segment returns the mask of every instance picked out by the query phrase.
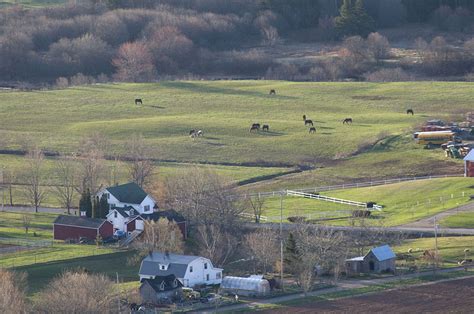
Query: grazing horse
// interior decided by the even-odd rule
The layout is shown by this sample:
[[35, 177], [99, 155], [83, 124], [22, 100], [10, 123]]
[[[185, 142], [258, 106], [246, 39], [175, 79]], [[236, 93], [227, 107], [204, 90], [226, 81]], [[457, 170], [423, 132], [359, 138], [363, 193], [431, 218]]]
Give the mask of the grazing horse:
[[311, 120], [305, 120], [304, 123], [305, 121], [305, 126], [308, 125], [314, 126], [313, 125], [313, 121]]
[[252, 123], [252, 128], [254, 128], [258, 130], [260, 130], [260, 126], [261, 127], [259, 123], [254, 123], [253, 125]]
[[271, 89], [269, 93], [269, 95], [276, 95], [276, 93], [275, 89]]
[[262, 130], [263, 131], [267, 131], [268, 133], [269, 129], [269, 125], [263, 125]]
[[249, 132], [254, 132], [252, 131], [257, 132], [259, 131], [259, 128], [254, 124], [253, 124], [250, 129]]
[[196, 132], [196, 136], [200, 137], [203, 136], [203, 131], [201, 130], [199, 130]]
[[303, 119], [305, 122], [306, 118], [306, 115], [303, 115]]
[[414, 111], [412, 109], [408, 109], [406, 112], [407, 116], [409, 114], [414, 115]]
[[352, 118], [347, 118], [343, 120], [343, 124], [350, 124], [348, 123], [352, 124], [353, 121]]
[[193, 129], [189, 131], [189, 135], [192, 136], [190, 135], [196, 134], [196, 131]]
[[316, 128], [315, 127], [311, 127], [309, 130], [310, 135], [311, 134], [316, 132]]
[[135, 105], [141, 104], [142, 106], [143, 103], [141, 98], [136, 98], [135, 101]]

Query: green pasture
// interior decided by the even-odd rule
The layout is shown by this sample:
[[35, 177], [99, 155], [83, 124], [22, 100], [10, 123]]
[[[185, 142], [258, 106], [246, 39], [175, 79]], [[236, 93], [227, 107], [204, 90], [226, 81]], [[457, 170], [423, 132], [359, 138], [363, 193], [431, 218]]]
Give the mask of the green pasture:
[[[444, 118], [470, 110], [474, 94], [469, 83], [389, 83], [385, 84], [367, 83], [299, 83], [272, 81], [221, 81], [217, 82], [167, 82], [148, 84], [115, 84], [75, 87], [62, 90], [0, 93], [0, 118], [2, 122], [3, 147], [8, 148], [20, 148], [24, 139], [29, 137], [43, 148], [65, 152], [76, 151], [81, 137], [94, 132], [101, 132], [111, 140], [111, 152], [120, 153], [124, 150], [123, 144], [132, 134], [141, 133], [153, 150], [156, 158], [183, 162], [194, 161], [242, 163], [246, 162], [263, 163], [284, 163], [297, 164], [328, 159], [356, 152], [362, 144], [376, 141], [380, 137], [409, 134], [414, 126], [432, 117]], [[270, 133], [249, 134], [249, 126], [255, 122], [270, 125]], [[318, 132], [311, 136], [301, 120], [303, 114], [314, 121]], [[205, 136], [194, 141], [187, 136], [190, 129], [203, 129]], [[351, 116], [354, 120], [353, 125], [342, 125], [342, 119]], [[405, 114], [406, 107], [414, 108], [416, 114], [412, 117]], [[143, 98], [144, 106], [133, 105], [136, 97]], [[277, 89], [277, 96], [268, 96], [268, 89]]]
[[[374, 202], [385, 207], [380, 211], [372, 211], [373, 217], [366, 221], [376, 224], [380, 223], [386, 226], [395, 226], [411, 222], [468, 203], [470, 195], [474, 192], [473, 187], [474, 179], [458, 177], [426, 180], [411, 181], [379, 186], [349, 189], [319, 193], [323, 195], [360, 202]], [[294, 216], [304, 216], [310, 219], [323, 219], [350, 216], [350, 211], [358, 208], [345, 205], [291, 196], [283, 198], [283, 218]], [[280, 221], [280, 198], [268, 198], [264, 205], [265, 211], [263, 216], [268, 216], [270, 221]], [[327, 223], [341, 225], [349, 225], [349, 217], [335, 220], [320, 221], [317, 223]]]
[[[438, 237], [438, 250], [443, 262], [444, 266], [457, 266], [457, 262], [465, 258], [464, 249], [470, 249], [466, 256], [468, 258], [474, 258], [474, 236], [466, 236], [464, 237]], [[407, 253], [410, 247], [413, 251], [412, 255], [417, 258], [420, 258], [425, 250], [435, 250], [435, 238], [421, 238], [419, 239], [415, 239], [405, 240], [402, 245], [394, 247], [394, 251], [397, 253]]]
[[[45, 213], [34, 213], [0, 212], [0, 238], [4, 238], [7, 243], [14, 243], [16, 239], [29, 241], [44, 240], [52, 240], [52, 223], [57, 215]], [[28, 233], [25, 232], [23, 221], [23, 215], [30, 217], [30, 225]], [[1, 239], [0, 243], [2, 243]]]

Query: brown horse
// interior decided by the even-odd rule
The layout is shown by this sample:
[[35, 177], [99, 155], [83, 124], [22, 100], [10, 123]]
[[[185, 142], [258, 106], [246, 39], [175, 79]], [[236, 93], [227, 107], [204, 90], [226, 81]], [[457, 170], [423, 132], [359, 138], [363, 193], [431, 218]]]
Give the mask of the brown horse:
[[256, 129], [259, 130], [260, 130], [261, 125], [258, 123], [253, 123], [251, 127]]
[[135, 101], [135, 105], [141, 104], [142, 106], [143, 103], [141, 98], [136, 98]]
[[263, 125], [262, 130], [262, 131], [266, 132], [264, 131], [268, 132], [269, 130], [269, 125]]
[[353, 121], [352, 118], [347, 118], [343, 120], [343, 124], [352, 124]]
[[252, 125], [249, 131], [250, 132], [258, 132], [259, 131], [259, 127], [258, 129], [255, 125], [256, 124]]
[[414, 111], [412, 109], [408, 109], [406, 112], [407, 115], [410, 114], [413, 116], [414, 115]]
[[276, 93], [275, 89], [271, 89], [269, 93], [269, 95], [276, 95]]
[[305, 126], [308, 125], [314, 126], [313, 125], [313, 121], [311, 120], [305, 120]]
[[310, 135], [311, 134], [316, 132], [316, 128], [315, 127], [311, 127], [309, 130]]

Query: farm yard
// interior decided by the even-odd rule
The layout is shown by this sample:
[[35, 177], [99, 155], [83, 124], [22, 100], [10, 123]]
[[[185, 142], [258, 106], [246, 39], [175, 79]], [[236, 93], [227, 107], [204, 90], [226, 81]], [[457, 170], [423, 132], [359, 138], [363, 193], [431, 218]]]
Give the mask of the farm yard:
[[[124, 153], [124, 142], [134, 134], [142, 134], [152, 151], [152, 155], [166, 173], [167, 164], [174, 171], [174, 166], [191, 163], [205, 163], [230, 176], [247, 183], [262, 181], [251, 185], [252, 189], [288, 188], [305, 185], [323, 185], [358, 180], [428, 174], [462, 173], [462, 162], [447, 159], [437, 150], [426, 150], [412, 142], [411, 133], [415, 126], [430, 118], [461, 118], [469, 109], [474, 95], [466, 83], [346, 83], [342, 84], [324, 83], [301, 83], [258, 81], [204, 82], [165, 82], [153, 84], [121, 84], [95, 85], [48, 91], [22, 92], [0, 92], [1, 146], [4, 153], [21, 150], [33, 142], [46, 150], [69, 154], [77, 152], [83, 137], [99, 131], [109, 142], [106, 154], [111, 157]], [[256, 122], [270, 125], [270, 132], [249, 133], [249, 127]], [[302, 119], [302, 114], [313, 121], [317, 131], [310, 135]], [[12, 156], [2, 156], [1, 166], [6, 168], [18, 161]], [[204, 136], [193, 140], [188, 136], [190, 129], [203, 129]], [[275, 175], [299, 168], [306, 171], [281, 176]], [[405, 110], [409, 107], [415, 110], [415, 116], [406, 115]], [[342, 120], [350, 116], [354, 122], [343, 126]], [[143, 99], [143, 105], [134, 105], [135, 97]], [[275, 89], [278, 95], [268, 95], [269, 89]]]

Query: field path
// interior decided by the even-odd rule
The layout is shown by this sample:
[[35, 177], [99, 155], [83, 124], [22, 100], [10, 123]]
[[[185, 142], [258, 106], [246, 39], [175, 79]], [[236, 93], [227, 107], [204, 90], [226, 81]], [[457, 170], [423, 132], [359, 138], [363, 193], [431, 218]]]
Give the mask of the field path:
[[474, 212], [474, 202], [469, 202], [469, 203], [449, 210], [439, 213], [433, 216], [427, 218], [421, 219], [417, 221], [402, 225], [399, 227], [414, 228], [433, 228], [435, 219], [436, 217], [437, 222], [441, 221], [442, 219], [459, 213], [468, 212]]

